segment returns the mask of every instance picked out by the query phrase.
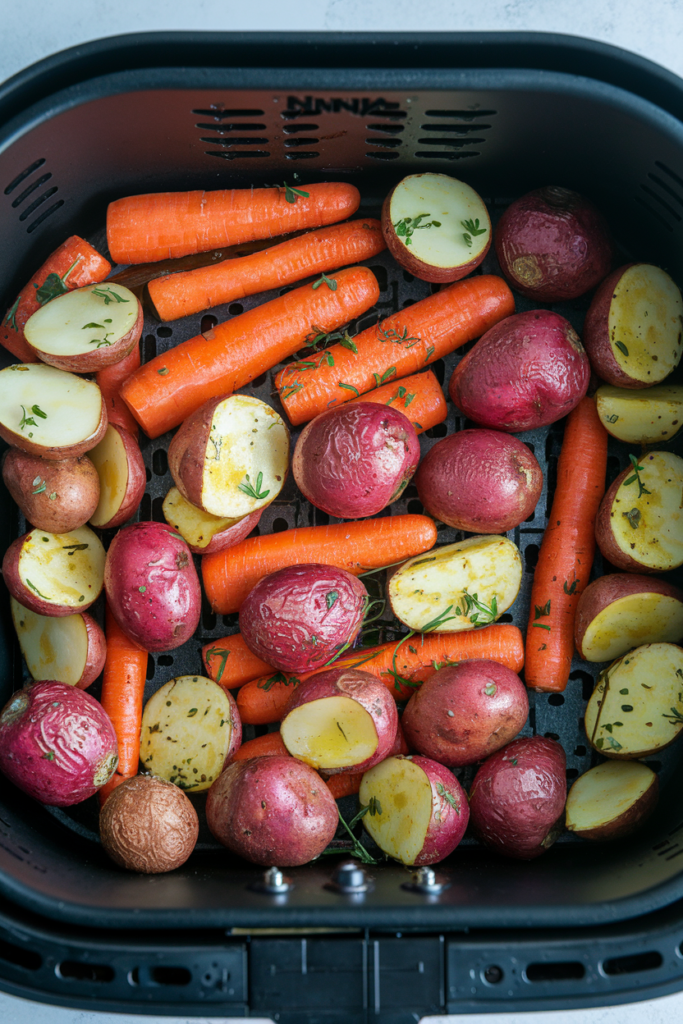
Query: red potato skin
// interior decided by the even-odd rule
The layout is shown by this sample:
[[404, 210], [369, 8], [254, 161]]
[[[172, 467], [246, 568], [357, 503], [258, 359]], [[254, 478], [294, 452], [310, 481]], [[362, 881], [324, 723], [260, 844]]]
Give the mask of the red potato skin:
[[532, 300], [547, 303], [579, 297], [600, 283], [610, 271], [613, 253], [613, 246], [609, 229], [602, 215], [593, 204], [575, 192], [558, 187], [545, 187], [531, 192], [511, 204], [501, 218], [496, 229], [495, 248], [503, 274], [516, 290]]
[[611, 528], [612, 508], [617, 492], [622, 483], [632, 472], [633, 467], [629, 466], [620, 473], [605, 493], [596, 517], [595, 528], [596, 542], [604, 558], [618, 569], [628, 572], [643, 574], [658, 573], [660, 569], [643, 565], [622, 551], [615, 541]]
[[325, 672], [321, 672], [302, 682], [293, 692], [283, 718], [283, 722], [289, 713], [306, 703], [331, 697], [347, 697], [357, 701], [371, 715], [377, 734], [378, 744], [374, 754], [359, 765], [336, 769], [324, 769], [327, 775], [364, 772], [389, 756], [396, 741], [398, 718], [396, 704], [389, 691], [380, 680], [366, 672], [360, 670], [332, 668]]
[[414, 480], [421, 503], [429, 514], [453, 527], [470, 532], [485, 534], [504, 533], [525, 521], [535, 508], [542, 492], [543, 480], [542, 470], [529, 448], [518, 439], [500, 431], [470, 428], [451, 435], [436, 443], [428, 452], [420, 465]]
[[583, 342], [593, 370], [603, 381], [623, 388], [636, 389], [648, 388], [648, 383], [631, 378], [619, 365], [612, 351], [609, 333], [609, 314], [614, 291], [625, 271], [636, 265], [631, 263], [618, 268], [605, 279], [597, 290], [586, 315], [583, 330]]
[[417, 469], [420, 457], [420, 447], [415, 429], [409, 419], [397, 409], [368, 402], [354, 402], [322, 413], [305, 426], [297, 442], [292, 459], [292, 470], [298, 487], [312, 504], [331, 515], [341, 518], [362, 518], [375, 515], [399, 497]]
[[107, 646], [104, 632], [96, 621], [88, 613], [83, 613], [82, 618], [86, 628], [88, 644], [87, 648], [86, 663], [81, 677], [76, 685], [80, 689], [86, 690], [99, 676], [103, 670], [106, 658]]
[[118, 510], [108, 522], [102, 524], [98, 524], [97, 529], [109, 529], [118, 527], [129, 520], [136, 512], [142, 500], [146, 486], [146, 469], [137, 439], [124, 428], [117, 424], [111, 424], [112, 429], [117, 431], [122, 440], [127, 462], [128, 474], [128, 481], [122, 502]]
[[65, 807], [81, 802], [96, 793], [112, 776], [118, 763], [117, 739], [111, 721], [99, 702], [79, 688], [54, 681], [43, 681], [31, 685], [15, 693], [0, 714], [0, 771], [23, 792], [47, 805]]
[[655, 774], [651, 784], [642, 796], [617, 818], [593, 829], [573, 830], [575, 834], [585, 839], [595, 841], [609, 841], [622, 838], [635, 832], [653, 812], [658, 802], [659, 794], [659, 779]]
[[466, 416], [483, 426], [508, 432], [520, 432], [551, 424], [571, 412], [586, 394], [590, 379], [590, 364], [578, 336], [566, 319], [550, 311], [537, 310], [513, 315], [491, 328], [463, 358], [453, 372], [449, 386], [450, 398]]
[[[2, 476], [10, 494], [28, 520], [35, 528], [54, 533], [66, 533], [83, 526], [94, 512], [99, 501], [100, 487], [98, 475], [93, 463], [85, 456], [49, 462], [35, 455], [30, 455], [16, 448], [10, 448], [5, 454], [2, 465]], [[45, 488], [37, 495], [33, 482], [39, 476]], [[50, 500], [50, 494], [57, 494], [56, 499]]]
[[243, 730], [241, 719], [237, 703], [232, 693], [227, 688], [221, 688], [229, 700], [230, 709], [231, 735], [230, 744], [224, 762], [224, 769], [237, 753], [242, 744]]
[[[416, 755], [411, 760], [424, 771], [430, 783], [432, 792], [432, 813], [422, 849], [414, 862], [415, 866], [431, 865], [440, 862], [453, 852], [465, 834], [470, 816], [470, 810], [466, 794], [458, 781], [447, 768], [430, 758]], [[455, 807], [439, 790], [439, 786], [451, 795], [455, 802]]]
[[528, 717], [528, 698], [525, 686], [513, 671], [493, 661], [474, 660], [437, 670], [412, 696], [402, 716], [402, 725], [409, 747], [447, 767], [459, 767], [483, 760], [512, 740], [522, 729]]
[[[278, 670], [288, 672], [308, 672], [323, 668], [342, 646], [353, 641], [361, 627], [368, 599], [367, 591], [359, 579], [346, 571], [332, 566], [313, 563], [287, 567], [262, 579], [249, 594], [241, 606], [239, 616], [240, 630], [245, 643], [252, 653]], [[338, 595], [329, 608], [328, 597], [333, 591]]]
[[338, 823], [337, 806], [325, 783], [313, 769], [289, 756], [269, 755], [245, 760], [239, 760], [228, 766], [209, 789], [206, 806], [207, 823], [214, 837], [229, 849], [256, 864], [286, 867], [304, 864], [321, 854], [334, 837]]
[[202, 487], [204, 458], [215, 409], [229, 395], [223, 395], [206, 402], [184, 421], [174, 436], [168, 448], [168, 464], [174, 483], [184, 498], [197, 507], [203, 509], [202, 500]]
[[144, 320], [142, 304], [136, 298], [138, 310], [136, 320], [132, 328], [118, 341], [108, 347], [103, 346], [81, 354], [62, 356], [44, 352], [34, 346], [26, 339], [26, 343], [32, 351], [37, 360], [60, 369], [79, 374], [94, 373], [119, 362], [127, 357], [139, 342], [142, 332]]
[[506, 856], [516, 859], [531, 860], [541, 855], [552, 845], [562, 829], [566, 799], [566, 758], [563, 748], [556, 741], [543, 737], [519, 738], [490, 757], [477, 772], [470, 793], [470, 810], [472, 827], [478, 838], [487, 846]]
[[[39, 614], [47, 616], [60, 617], [74, 614], [76, 610], [70, 606], [63, 606], [44, 600], [24, 585], [19, 572], [19, 563], [22, 547], [32, 531], [19, 537], [6, 549], [2, 564], [2, 574], [7, 588], [11, 595], [25, 607]], [[101, 592], [101, 588], [78, 607], [77, 612], [85, 611], [95, 602]]]
[[574, 631], [575, 645], [578, 653], [583, 658], [582, 643], [586, 630], [592, 621], [611, 604], [633, 594], [654, 593], [669, 597], [683, 603], [683, 591], [663, 580], [642, 575], [627, 573], [614, 573], [598, 578], [588, 585], [582, 594], [577, 605]]
[[106, 396], [106, 405], [109, 422], [122, 426], [137, 439], [139, 430], [137, 422], [118, 392], [121, 385], [141, 364], [139, 343], [134, 345], [129, 354], [115, 364], [99, 371], [96, 376], [96, 382]]
[[171, 650], [184, 644], [198, 627], [201, 605], [200, 585], [188, 546], [170, 526], [154, 522], [138, 522], [122, 528], [114, 538], [107, 553], [104, 576], [108, 604], [119, 626], [132, 640], [148, 651], [155, 652]]
[[7, 428], [4, 424], [0, 423], [0, 437], [10, 445], [39, 458], [50, 461], [78, 458], [97, 445], [105, 434], [108, 424], [107, 412], [104, 401], [102, 401], [100, 422], [96, 430], [90, 437], [72, 445], [51, 447], [33, 443], [30, 439]]
[[213, 536], [207, 546], [202, 548], [195, 545], [188, 545], [192, 554], [205, 555], [220, 552], [246, 539], [259, 523], [265, 507], [263, 506], [244, 517], [229, 527]]

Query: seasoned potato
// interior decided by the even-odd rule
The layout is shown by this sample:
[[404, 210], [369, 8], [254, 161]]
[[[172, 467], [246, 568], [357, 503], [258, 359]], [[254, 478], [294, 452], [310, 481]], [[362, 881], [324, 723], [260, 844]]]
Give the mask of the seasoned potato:
[[146, 484], [146, 472], [142, 455], [135, 437], [121, 426], [110, 424], [102, 441], [88, 453], [98, 473], [100, 484], [100, 500], [90, 520], [91, 524], [100, 529], [113, 528], [121, 525], [134, 515], [142, 499]]
[[104, 578], [105, 551], [96, 533], [84, 526], [63, 534], [55, 534], [35, 529], [15, 540], [6, 551], [2, 565], [3, 577], [10, 593], [22, 605], [41, 615], [63, 616], [86, 610], [97, 598], [102, 590]]
[[608, 433], [620, 440], [630, 444], [654, 444], [673, 438], [683, 425], [683, 385], [662, 385], [642, 390], [631, 390], [604, 384], [596, 393], [596, 403], [599, 416]]
[[655, 808], [658, 799], [659, 787], [657, 775], [646, 765], [638, 761], [608, 761], [594, 767], [575, 780], [569, 792], [566, 807], [566, 829], [589, 840], [614, 840], [629, 834], [639, 827]]
[[645, 643], [662, 642], [677, 642], [683, 639], [683, 592], [663, 580], [631, 573], [616, 573], [598, 578], [588, 586], [579, 599], [576, 611], [574, 635], [577, 651], [585, 660], [593, 662], [610, 661]]
[[37, 681], [46, 680], [58, 681], [86, 689], [100, 674], [104, 666], [106, 655], [106, 640], [101, 628], [90, 615], [77, 613], [65, 616], [41, 615], [23, 606], [12, 596], [11, 601], [12, 616], [20, 646], [32, 678]]
[[167, 522], [180, 533], [194, 554], [209, 554], [221, 551], [245, 539], [258, 524], [262, 514], [262, 509], [258, 509], [246, 516], [238, 518], [224, 518], [213, 515], [193, 505], [183, 497], [178, 488], [172, 487], [163, 501], [162, 511]]

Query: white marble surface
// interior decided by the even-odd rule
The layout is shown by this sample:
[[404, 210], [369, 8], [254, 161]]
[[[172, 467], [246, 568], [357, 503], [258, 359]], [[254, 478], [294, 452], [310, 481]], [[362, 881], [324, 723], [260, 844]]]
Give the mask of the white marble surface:
[[[159, 30], [290, 31], [538, 31], [574, 34], [617, 45], [638, 53], [683, 76], [683, 0], [564, 0], [437, 0], [299, 0], [291, 4], [280, 0], [251, 0], [247, 3], [224, 0], [83, 0], [28, 0], [11, 4], [6, 0], [1, 13], [0, 81], [49, 54], [86, 41], [120, 33]], [[646, 1024], [671, 1024], [683, 1020], [683, 993], [627, 1006], [586, 1010], [456, 1016], [424, 1018], [431, 1024]], [[227, 1024], [228, 1018], [153, 1017], [127, 1014], [117, 1015], [50, 1007], [0, 994], [0, 1022], [8, 1024], [116, 1024], [219, 1024]]]

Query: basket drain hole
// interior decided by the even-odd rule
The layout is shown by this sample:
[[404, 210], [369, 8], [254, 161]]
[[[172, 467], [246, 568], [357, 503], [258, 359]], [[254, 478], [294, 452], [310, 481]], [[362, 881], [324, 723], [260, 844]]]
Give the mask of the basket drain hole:
[[659, 968], [663, 963], [663, 956], [657, 951], [650, 951], [645, 953], [624, 956], [607, 960], [602, 965], [602, 970], [609, 976], [635, 973]]
[[541, 982], [571, 980], [575, 980], [583, 978], [585, 974], [585, 966], [580, 962], [574, 961], [572, 962], [555, 962], [547, 963], [539, 962], [528, 965], [524, 973], [527, 981], [534, 983]]
[[42, 958], [37, 952], [0, 940], [0, 959], [16, 966], [31, 970], [38, 970], [42, 965]]
[[115, 973], [113, 969], [108, 965], [88, 963], [76, 961], [63, 961], [56, 967], [56, 973], [60, 978], [65, 979], [103, 983], [110, 982], [114, 979]]

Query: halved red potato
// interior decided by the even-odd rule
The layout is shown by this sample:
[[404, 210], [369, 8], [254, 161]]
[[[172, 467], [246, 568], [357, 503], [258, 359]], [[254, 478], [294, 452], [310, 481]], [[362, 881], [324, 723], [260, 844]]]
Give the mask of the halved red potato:
[[86, 610], [97, 598], [102, 590], [104, 577], [105, 551], [97, 535], [87, 525], [66, 533], [57, 534], [35, 529], [15, 540], [6, 551], [2, 565], [2, 573], [9, 592], [19, 603], [39, 615], [64, 616]]
[[100, 674], [104, 666], [106, 655], [106, 641], [103, 631], [91, 616], [86, 613], [60, 617], [40, 615], [25, 607], [12, 596], [10, 600], [13, 621], [21, 649], [32, 677], [35, 681], [54, 680], [86, 689]]
[[596, 520], [596, 539], [603, 556], [617, 568], [632, 572], [649, 573], [671, 570], [683, 564], [683, 459], [673, 453], [655, 450], [637, 459], [631, 455], [631, 466], [623, 471], [610, 486], [601, 503]]
[[95, 446], [104, 435], [107, 425], [106, 409], [99, 387], [94, 382], [41, 363], [28, 364], [15, 364], [0, 371], [0, 435], [7, 443], [44, 459], [57, 460], [81, 456]]
[[163, 501], [162, 511], [167, 522], [180, 533], [194, 554], [210, 554], [221, 551], [245, 539], [259, 523], [263, 509], [258, 509], [246, 516], [235, 518], [224, 518], [213, 515], [193, 505], [183, 497], [178, 488], [172, 487]]
[[594, 767], [575, 780], [569, 792], [566, 805], [566, 829], [586, 839], [600, 841], [618, 839], [630, 834], [642, 824], [655, 808], [659, 793], [658, 777], [648, 766], [638, 761], [608, 761]]
[[495, 622], [514, 602], [519, 592], [522, 576], [522, 564], [519, 550], [513, 542], [500, 535], [470, 537], [463, 541], [437, 548], [425, 555], [419, 555], [405, 562], [390, 578], [387, 589], [391, 609], [398, 619], [417, 632], [456, 632]]
[[644, 645], [626, 654], [607, 668], [601, 675], [586, 708], [584, 724], [589, 743], [605, 757], [620, 759], [635, 759], [648, 756], [666, 747], [678, 737], [683, 726], [683, 648], [670, 643], [655, 643]]
[[655, 266], [642, 263], [623, 266], [609, 275], [597, 291], [585, 319], [583, 341], [593, 369], [607, 383], [625, 388], [646, 388], [665, 379], [679, 364], [683, 350], [683, 298], [679, 289], [666, 272]]
[[216, 516], [228, 518], [243, 517], [271, 503], [283, 487], [289, 464], [289, 433], [281, 417], [267, 403], [247, 395], [235, 394], [208, 401], [185, 421], [175, 435], [168, 449], [169, 468], [177, 488], [190, 503]]
[[385, 240], [394, 259], [410, 273], [422, 280], [438, 283], [453, 282], [465, 277], [480, 265], [489, 250], [492, 238], [491, 222], [485, 203], [471, 186], [446, 174], [429, 172], [407, 176], [394, 187], [385, 200], [382, 211], [382, 228]]
[[96, 372], [125, 358], [140, 339], [143, 323], [143, 309], [133, 292], [121, 285], [113, 282], [104, 282], [66, 292], [39, 308], [27, 321], [24, 330], [27, 343], [42, 362], [64, 370], [80, 373]]
[[101, 529], [113, 528], [121, 525], [134, 515], [142, 499], [146, 484], [146, 470], [140, 449], [136, 439], [120, 425], [109, 424], [104, 437], [89, 454], [98, 474], [100, 482], [100, 499], [97, 507], [90, 519], [91, 526]]
[[93, 464], [87, 456], [58, 460], [47, 460], [35, 455], [30, 455], [17, 448], [10, 448], [5, 454], [2, 466], [3, 479], [11, 495], [26, 518], [34, 527], [56, 533], [64, 533], [84, 525], [96, 508], [99, 501], [100, 491], [99, 477]]
[[368, 809], [362, 820], [366, 830], [385, 853], [404, 864], [419, 866], [437, 863], [454, 851], [465, 833], [470, 818], [467, 798], [458, 781], [445, 767], [430, 758], [419, 756], [391, 756], [364, 774], [359, 791], [359, 803]]
[[617, 439], [632, 444], [652, 444], [670, 439], [675, 436], [683, 424], [683, 385], [662, 385], [642, 390], [631, 390], [603, 384], [595, 394], [598, 416], [608, 432]]
[[331, 774], [352, 770], [364, 771], [386, 758], [395, 741], [398, 719], [395, 701], [380, 679], [360, 670], [332, 668], [311, 677], [300, 684], [294, 691], [280, 728], [281, 737], [291, 755], [311, 766]]
[[584, 660], [593, 662], [612, 661], [640, 644], [658, 642], [679, 642], [683, 637], [683, 592], [666, 581], [636, 574], [617, 573], [601, 577], [591, 583], [582, 594], [577, 605], [574, 634], [577, 651]]

